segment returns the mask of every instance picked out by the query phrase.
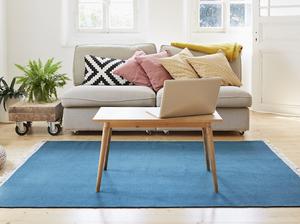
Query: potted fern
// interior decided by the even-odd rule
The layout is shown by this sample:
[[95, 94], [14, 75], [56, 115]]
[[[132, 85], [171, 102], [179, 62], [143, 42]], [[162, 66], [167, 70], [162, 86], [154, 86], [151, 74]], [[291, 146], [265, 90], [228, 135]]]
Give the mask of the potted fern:
[[17, 78], [15, 76], [12, 80], [11, 83], [7, 83], [7, 81], [5, 81], [4, 77], [1, 77], [0, 80], [0, 106], [2, 103], [2, 105], [0, 109], [0, 122], [5, 122], [5, 123], [9, 121], [8, 116], [8, 107], [24, 98], [25, 93], [24, 88], [25, 87], [21, 85], [20, 87], [16, 88], [15, 86]]
[[40, 59], [36, 61], [31, 59], [28, 64], [29, 65], [23, 66], [16, 64], [16, 67], [24, 73], [24, 76], [18, 78], [17, 82], [23, 86], [26, 93], [28, 97], [29, 102], [40, 103], [49, 103], [57, 100], [57, 88], [63, 87], [69, 79], [66, 74], [59, 74], [58, 72], [61, 68], [61, 62], [54, 62], [54, 58], [51, 58], [44, 64]]

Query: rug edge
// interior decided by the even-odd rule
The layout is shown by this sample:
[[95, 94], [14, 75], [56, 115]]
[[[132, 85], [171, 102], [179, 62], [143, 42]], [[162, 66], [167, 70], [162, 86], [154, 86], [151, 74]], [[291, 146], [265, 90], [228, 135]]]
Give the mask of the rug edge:
[[285, 208], [300, 208], [300, 205], [289, 205], [275, 206], [277, 205], [267, 206], [252, 205], [248, 206], [180, 206], [176, 207], [172, 206], [166, 207], [160, 206], [154, 207], [156, 206], [142, 207], [134, 207], [136, 206], [130, 207], [80, 207], [75, 207], [77, 206], [71, 207], [51, 207], [53, 206], [47, 207], [6, 207], [0, 206], [0, 209], [35, 209], [39, 210], [48, 209], [52, 209], [56, 210], [63, 209], [78, 209], [82, 210], [89, 209], [95, 209], [95, 210], [99, 209], [103, 210], [118, 209], [122, 210], [123, 209], [128, 209], [132, 210], [139, 209], [137, 210], [142, 209], [146, 210], [151, 209], [258, 209], [262, 208], [264, 209]]
[[294, 173], [300, 177], [300, 167], [299, 167], [293, 162], [285, 155], [275, 146], [268, 140], [264, 140], [265, 143], [275, 155], [285, 163]]
[[0, 188], [1, 187], [16, 173], [30, 158], [48, 141], [40, 141], [40, 142], [35, 144], [32, 148], [33, 148], [32, 152], [25, 157], [15, 169], [8, 173], [6, 177], [5, 176], [0, 184]]

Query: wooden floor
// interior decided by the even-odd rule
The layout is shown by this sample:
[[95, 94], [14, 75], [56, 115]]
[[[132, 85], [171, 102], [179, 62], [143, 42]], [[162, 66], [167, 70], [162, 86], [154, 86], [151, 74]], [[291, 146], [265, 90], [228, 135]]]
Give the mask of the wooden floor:
[[[53, 223], [57, 224], [94, 223], [132, 223], [141, 224], [155, 223], [186, 224], [193, 223], [197, 224], [212, 223], [218, 224], [241, 223], [262, 223], [266, 224], [289, 223], [300, 223], [300, 208], [279, 208], [257, 209], [227, 209], [220, 208], [216, 209], [0, 209], [0, 224], [28, 223], [37, 224], [44, 224]], [[255, 113], [251, 113], [251, 130], [243, 136], [233, 133], [216, 133], [216, 140], [230, 141], [249, 140], [264, 140], [270, 143], [298, 167], [300, 167], [300, 118], [290, 117], [286, 117], [275, 115]], [[0, 182], [28, 156], [41, 141], [48, 140], [100, 140], [100, 133], [86, 133], [78, 135], [74, 135], [68, 133], [55, 137], [49, 136], [43, 123], [33, 124], [32, 134], [21, 138], [14, 133], [14, 124], [0, 124], [0, 144], [6, 148], [9, 160], [4, 171], [0, 171]], [[169, 141], [184, 140], [188, 141], [201, 139], [200, 133], [172, 133], [169, 135], [159, 134], [147, 135], [144, 133], [114, 133], [112, 140], [142, 140], [165, 140]]]

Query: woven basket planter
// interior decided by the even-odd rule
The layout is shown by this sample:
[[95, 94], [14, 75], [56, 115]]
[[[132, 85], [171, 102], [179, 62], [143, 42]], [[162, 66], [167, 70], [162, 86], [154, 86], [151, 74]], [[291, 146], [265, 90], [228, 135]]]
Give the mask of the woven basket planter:
[[6, 153], [3, 147], [1, 145], [0, 147], [0, 171], [3, 167], [4, 169], [4, 167], [6, 160], [6, 156], [7, 158]]

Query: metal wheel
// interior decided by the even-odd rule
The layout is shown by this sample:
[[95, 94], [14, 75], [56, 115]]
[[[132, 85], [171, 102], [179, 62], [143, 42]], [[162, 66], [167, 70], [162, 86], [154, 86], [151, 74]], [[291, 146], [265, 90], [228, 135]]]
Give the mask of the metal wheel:
[[148, 135], [152, 135], [152, 131], [150, 130], [146, 130], [146, 132]]
[[17, 124], [15, 128], [15, 131], [18, 135], [23, 136], [27, 134], [29, 130], [29, 127], [27, 123], [21, 122], [17, 122]]
[[170, 131], [168, 130], [163, 130], [163, 132], [165, 135], [169, 135], [170, 133]]
[[48, 127], [48, 133], [53, 136], [54, 136], [58, 135], [61, 131], [61, 129], [62, 129], [60, 124], [50, 124]]
[[73, 136], [74, 135], [78, 135], [79, 133], [79, 131], [72, 131]]

